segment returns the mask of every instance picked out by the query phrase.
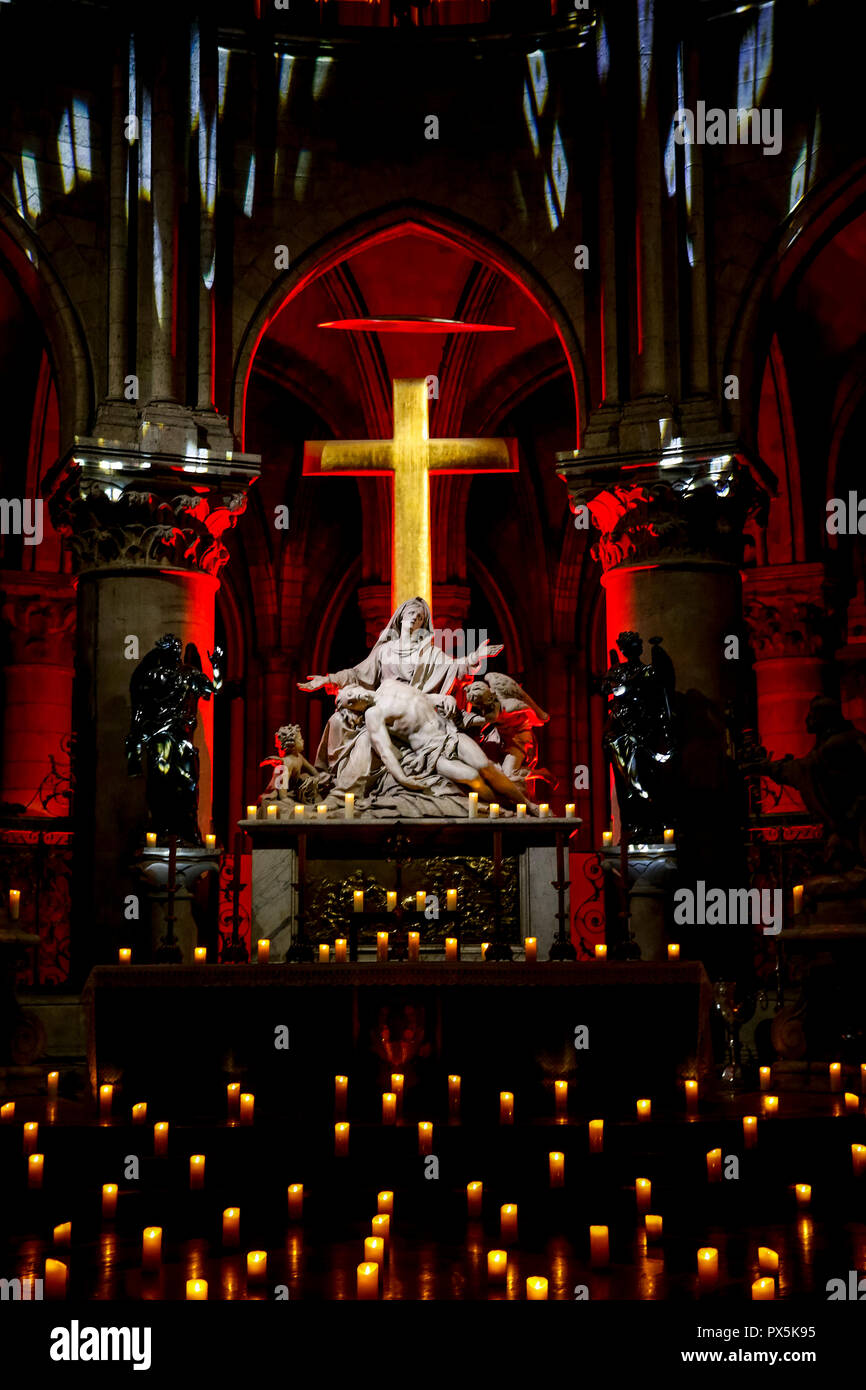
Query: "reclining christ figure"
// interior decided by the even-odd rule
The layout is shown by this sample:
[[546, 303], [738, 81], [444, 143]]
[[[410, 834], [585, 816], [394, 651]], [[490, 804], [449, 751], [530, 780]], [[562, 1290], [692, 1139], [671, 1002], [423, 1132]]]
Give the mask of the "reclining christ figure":
[[456, 728], [449, 717], [456, 713], [457, 703], [449, 696], [434, 699], [401, 680], [384, 680], [374, 694], [359, 688], [351, 691], [352, 701], [367, 704], [365, 723], [372, 747], [379, 756], [386, 771], [398, 785], [411, 792], [429, 792], [432, 780], [439, 778], [478, 793], [480, 799], [486, 802], [502, 801], [514, 804], [525, 803], [529, 814], [538, 815], [538, 806], [528, 799], [525, 791], [492, 762], [472, 738]]

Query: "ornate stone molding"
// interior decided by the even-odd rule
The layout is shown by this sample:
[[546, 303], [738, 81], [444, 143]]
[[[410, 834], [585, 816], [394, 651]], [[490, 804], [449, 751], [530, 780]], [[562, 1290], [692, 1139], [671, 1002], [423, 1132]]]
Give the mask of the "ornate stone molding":
[[743, 614], [750, 630], [751, 644], [757, 660], [799, 656], [816, 657], [821, 655], [827, 619], [826, 584], [823, 566], [819, 564], [796, 564], [780, 566], [768, 566], [744, 572]]
[[73, 662], [76, 619], [76, 597], [70, 576], [53, 574], [4, 572], [0, 578], [0, 611], [2, 615], [4, 645], [7, 664], [46, 664], [72, 667]]
[[56, 528], [67, 540], [77, 573], [106, 569], [127, 568], [182, 569], [216, 577], [229, 556], [222, 538], [245, 510], [248, 490], [259, 473], [256, 456], [227, 454], [219, 461], [206, 451], [187, 458], [123, 450], [92, 441], [78, 441], [71, 455], [49, 475], [49, 509]]
[[560, 474], [567, 483], [573, 508], [588, 507], [592, 521], [602, 535], [592, 550], [605, 572], [619, 566], [700, 561], [739, 566], [742, 558], [746, 521], [753, 516], [762, 521], [769, 499], [750, 468], [728, 454], [713, 458], [692, 460], [674, 459], [654, 464], [639, 460], [632, 465], [621, 461], [560, 468]]

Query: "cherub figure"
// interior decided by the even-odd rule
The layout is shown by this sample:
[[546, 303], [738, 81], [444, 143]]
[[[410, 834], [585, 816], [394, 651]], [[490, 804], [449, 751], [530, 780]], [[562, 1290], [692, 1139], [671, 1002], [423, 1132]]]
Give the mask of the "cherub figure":
[[261, 798], [262, 804], [283, 801], [314, 803], [319, 800], [319, 779], [316, 770], [304, 756], [304, 741], [299, 724], [279, 727], [275, 734], [275, 746], [279, 756], [263, 759], [259, 766], [268, 766], [273, 769], [270, 782]]
[[535, 783], [546, 781], [555, 787], [555, 780], [545, 768], [538, 766], [538, 750], [534, 730], [548, 722], [550, 717], [512, 677], [500, 672], [488, 672], [483, 679], [472, 681], [464, 690], [467, 708], [462, 717], [462, 727], [475, 737], [489, 758], [500, 765], [505, 775], [517, 783], [528, 787], [531, 795], [535, 796]]

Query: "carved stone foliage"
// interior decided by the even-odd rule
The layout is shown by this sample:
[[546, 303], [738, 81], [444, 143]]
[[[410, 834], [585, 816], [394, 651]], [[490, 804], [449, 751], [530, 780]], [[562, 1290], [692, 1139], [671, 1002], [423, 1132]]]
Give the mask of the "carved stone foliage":
[[749, 627], [752, 646], [757, 659], [762, 660], [776, 657], [817, 656], [821, 654], [827, 623], [827, 610], [822, 566], [810, 564], [764, 567], [747, 573], [744, 579], [743, 613]]
[[39, 584], [37, 576], [22, 576], [17, 583], [10, 576], [0, 596], [0, 612], [2, 616], [4, 649], [9, 663], [72, 664], [76, 618], [76, 599], [71, 584], [61, 586], [55, 583], [49, 587]]

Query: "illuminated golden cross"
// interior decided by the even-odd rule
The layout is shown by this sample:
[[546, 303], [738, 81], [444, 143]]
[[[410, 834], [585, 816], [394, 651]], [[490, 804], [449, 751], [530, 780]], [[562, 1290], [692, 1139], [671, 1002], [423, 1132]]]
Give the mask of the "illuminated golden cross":
[[422, 378], [393, 380], [394, 436], [385, 440], [308, 441], [305, 445], [304, 468], [305, 475], [336, 472], [359, 476], [382, 475], [393, 476], [392, 554], [392, 611], [405, 600], [419, 595], [432, 607], [432, 577], [429, 473], [517, 472], [518, 468], [516, 441], [495, 438], [465, 439], [429, 438], [427, 382]]

